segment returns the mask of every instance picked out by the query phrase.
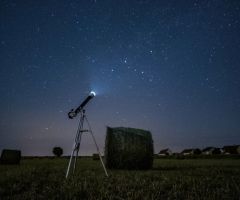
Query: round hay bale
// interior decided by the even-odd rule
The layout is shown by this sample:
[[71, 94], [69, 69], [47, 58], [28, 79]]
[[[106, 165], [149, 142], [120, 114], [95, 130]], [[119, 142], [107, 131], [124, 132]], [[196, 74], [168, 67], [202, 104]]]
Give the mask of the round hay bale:
[[153, 162], [153, 142], [151, 132], [144, 130], [132, 128], [127, 128], [121, 127], [113, 128], [107, 127], [106, 137], [105, 144], [105, 161], [107, 168], [112, 169], [148, 169], [152, 168]]
[[21, 159], [21, 151], [19, 150], [15, 150], [3, 149], [2, 152], [0, 162], [2, 164], [19, 164]]

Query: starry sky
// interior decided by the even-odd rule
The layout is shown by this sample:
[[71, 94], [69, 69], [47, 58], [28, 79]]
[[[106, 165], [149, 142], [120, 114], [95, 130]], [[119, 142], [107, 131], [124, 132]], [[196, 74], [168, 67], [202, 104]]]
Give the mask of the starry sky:
[[[100, 147], [103, 152], [106, 130], [106, 126], [116, 127], [120, 126], [146, 129], [152, 132], [156, 154], [162, 148], [168, 148], [178, 152], [185, 148], [213, 146], [219, 147], [240, 143], [240, 6], [240, 0], [167, 0], [120, 0], [104, 0], [66, 1], [60, 0], [34, 1], [0, 0], [0, 7], [0, 120], [0, 151], [4, 148], [21, 149], [23, 155], [52, 155], [53, 146], [62, 146], [65, 156], [70, 154], [79, 119], [68, 120], [67, 114], [71, 108], [76, 108], [92, 89], [98, 94], [86, 107], [86, 113]], [[88, 155], [96, 152], [91, 136], [86, 134], [83, 139], [81, 154]]]

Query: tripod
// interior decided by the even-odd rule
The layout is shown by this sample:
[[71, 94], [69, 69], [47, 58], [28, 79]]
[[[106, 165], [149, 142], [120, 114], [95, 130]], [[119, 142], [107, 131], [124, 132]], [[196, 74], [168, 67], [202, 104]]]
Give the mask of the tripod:
[[[76, 163], [78, 155], [80, 148], [80, 146], [82, 138], [82, 134], [85, 132], [89, 132], [91, 135], [95, 145], [98, 152], [99, 157], [103, 168], [106, 176], [108, 177], [108, 174], [106, 168], [102, 159], [102, 157], [98, 146], [95, 138], [91, 129], [90, 123], [89, 122], [86, 116], [85, 111], [83, 108], [81, 111], [80, 109], [80, 119], [78, 127], [77, 132], [73, 146], [73, 147], [67, 170], [66, 174], [66, 178], [68, 178], [69, 173], [72, 166], [72, 173], [74, 174], [75, 169], [76, 167]], [[88, 126], [88, 129], [83, 129], [84, 121], [86, 121]], [[74, 157], [74, 162], [73, 160]]]

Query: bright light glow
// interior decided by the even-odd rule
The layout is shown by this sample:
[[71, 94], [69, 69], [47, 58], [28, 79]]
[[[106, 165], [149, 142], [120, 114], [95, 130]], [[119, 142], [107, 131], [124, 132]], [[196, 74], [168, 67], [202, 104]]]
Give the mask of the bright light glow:
[[91, 91], [90, 94], [92, 96], [96, 96], [96, 93], [93, 91]]

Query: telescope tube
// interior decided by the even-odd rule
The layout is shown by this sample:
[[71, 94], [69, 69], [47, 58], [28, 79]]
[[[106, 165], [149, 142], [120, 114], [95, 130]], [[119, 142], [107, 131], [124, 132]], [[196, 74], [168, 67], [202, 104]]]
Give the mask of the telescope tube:
[[74, 110], [73, 108], [68, 114], [68, 116], [71, 120], [72, 119], [77, 116], [77, 115], [84, 107], [94, 96], [96, 96], [95, 92], [91, 91], [93, 92], [90, 92], [89, 96], [81, 103], [79, 107]]

